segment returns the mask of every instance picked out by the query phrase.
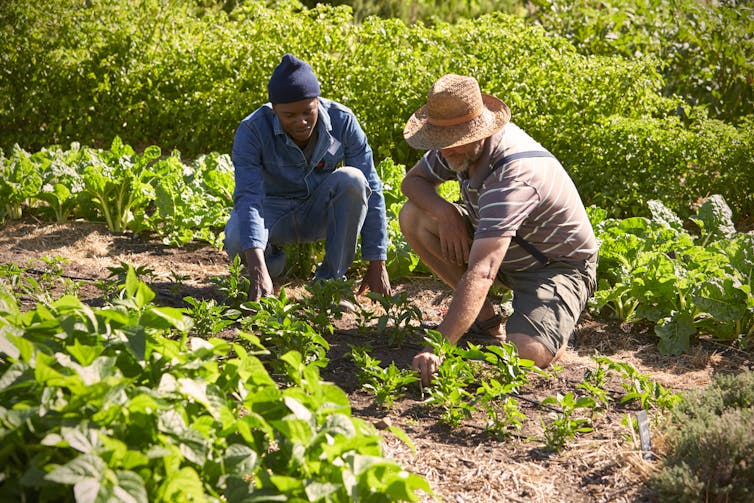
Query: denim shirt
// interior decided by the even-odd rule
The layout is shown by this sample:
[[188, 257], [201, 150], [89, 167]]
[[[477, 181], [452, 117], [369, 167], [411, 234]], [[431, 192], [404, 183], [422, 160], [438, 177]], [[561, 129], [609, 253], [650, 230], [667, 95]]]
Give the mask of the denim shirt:
[[327, 176], [340, 166], [350, 166], [362, 170], [371, 190], [365, 221], [361, 231], [362, 259], [367, 260], [387, 260], [387, 239], [385, 205], [381, 182], [374, 167], [372, 151], [365, 135], [352, 111], [339, 103], [319, 97], [317, 122], [318, 138], [311, 159], [308, 163], [303, 152], [287, 134], [273, 111], [270, 103], [265, 104], [243, 119], [236, 131], [232, 152], [232, 159], [235, 171], [234, 208], [238, 214], [241, 231], [241, 244], [243, 249], [266, 248], [263, 202], [266, 196], [305, 200]]

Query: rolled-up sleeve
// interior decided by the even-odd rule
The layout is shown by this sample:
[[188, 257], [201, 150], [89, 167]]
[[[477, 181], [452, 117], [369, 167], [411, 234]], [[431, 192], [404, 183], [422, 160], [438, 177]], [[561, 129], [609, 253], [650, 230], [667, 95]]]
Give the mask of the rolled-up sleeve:
[[385, 200], [381, 181], [374, 166], [373, 153], [366, 136], [356, 119], [352, 115], [352, 119], [347, 126], [344, 141], [345, 153], [344, 164], [360, 169], [364, 174], [371, 190], [366, 217], [361, 232], [361, 251], [363, 260], [387, 260], [387, 249], [388, 245]]
[[232, 158], [235, 176], [234, 201], [234, 210], [238, 213], [241, 245], [244, 251], [251, 248], [265, 248], [267, 241], [267, 235], [264, 224], [263, 203], [265, 192], [262, 171], [262, 143], [249, 122], [243, 120], [237, 129], [234, 139], [232, 151]]

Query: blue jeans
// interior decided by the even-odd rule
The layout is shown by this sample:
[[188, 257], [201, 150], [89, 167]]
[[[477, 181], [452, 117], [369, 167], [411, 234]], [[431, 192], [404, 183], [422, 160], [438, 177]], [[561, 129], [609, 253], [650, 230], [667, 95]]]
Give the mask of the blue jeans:
[[[282, 273], [285, 258], [282, 254], [283, 265], [280, 267], [281, 245], [325, 241], [325, 256], [315, 273], [315, 279], [344, 279], [347, 271], [355, 259], [357, 240], [367, 212], [367, 204], [371, 191], [364, 175], [360, 170], [350, 167], [337, 168], [307, 199], [290, 199], [267, 196], [263, 204], [263, 212], [268, 243], [265, 252], [265, 256], [271, 276], [274, 277]], [[225, 227], [224, 247], [229, 256], [244, 255], [241, 247], [237, 213], [233, 210]]]

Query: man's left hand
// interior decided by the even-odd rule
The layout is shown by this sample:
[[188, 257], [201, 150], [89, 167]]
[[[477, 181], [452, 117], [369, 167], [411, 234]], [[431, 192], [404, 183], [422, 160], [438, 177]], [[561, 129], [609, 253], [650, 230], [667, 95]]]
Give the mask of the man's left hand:
[[385, 261], [370, 261], [370, 262], [357, 294], [361, 295], [365, 293], [367, 289], [373, 292], [386, 296], [391, 296], [392, 292], [388, 275], [385, 264]]

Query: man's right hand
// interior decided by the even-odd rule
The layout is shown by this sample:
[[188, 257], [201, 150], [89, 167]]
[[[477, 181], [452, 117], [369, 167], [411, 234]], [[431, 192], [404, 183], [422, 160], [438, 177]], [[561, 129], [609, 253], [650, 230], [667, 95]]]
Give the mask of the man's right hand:
[[455, 205], [444, 206], [446, 209], [438, 227], [442, 256], [450, 262], [459, 265], [467, 264], [472, 243], [472, 238], [469, 234], [469, 232], [465, 218], [460, 212]]
[[249, 301], [258, 301], [261, 297], [273, 294], [273, 283], [267, 269], [264, 257], [264, 251], [261, 249], [250, 249], [245, 251], [246, 262], [249, 274], [250, 285], [248, 295]]
[[421, 378], [422, 384], [426, 386], [430, 385], [434, 374], [437, 370], [442, 361], [441, 358], [434, 353], [431, 348], [425, 348], [423, 351], [414, 356], [412, 363], [413, 370], [419, 373]]

